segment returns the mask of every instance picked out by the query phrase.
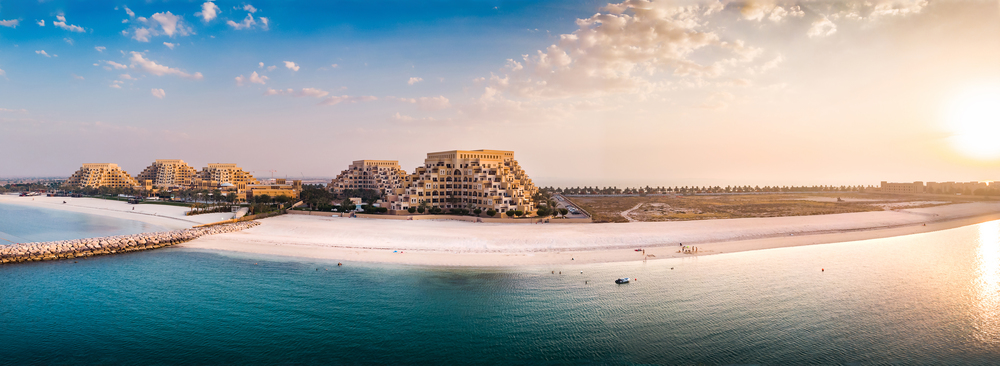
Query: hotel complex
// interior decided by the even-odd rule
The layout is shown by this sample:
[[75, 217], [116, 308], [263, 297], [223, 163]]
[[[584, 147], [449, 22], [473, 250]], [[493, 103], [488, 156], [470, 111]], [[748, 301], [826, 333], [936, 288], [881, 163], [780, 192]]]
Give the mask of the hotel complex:
[[533, 211], [536, 207], [531, 197], [539, 191], [515, 159], [513, 151], [489, 150], [454, 150], [441, 152], [428, 153], [423, 165], [415, 169], [414, 174], [407, 174], [400, 167], [397, 161], [383, 160], [358, 160], [329, 183], [328, 189], [338, 194], [351, 189], [371, 189], [381, 191], [383, 196], [378, 205], [397, 212], [422, 205], [447, 209], [455, 208]]
[[227, 195], [235, 195], [237, 201], [242, 202], [251, 197], [265, 195], [272, 197], [283, 196], [297, 198], [302, 189], [302, 184], [299, 179], [286, 183], [285, 179], [277, 179], [273, 182], [260, 182], [250, 173], [232, 163], [210, 163], [199, 172], [181, 159], [157, 159], [134, 178], [115, 164], [85, 164], [67, 180], [66, 185], [70, 186], [92, 188], [108, 187], [113, 188], [130, 188], [143, 190], [152, 193], [182, 189], [218, 190]]
[[993, 186], [985, 182], [928, 182], [925, 184], [919, 181], [911, 183], [892, 183], [882, 180], [879, 191], [885, 193], [904, 193], [911, 194], [920, 193], [943, 194], [973, 194], [976, 190], [989, 188]]

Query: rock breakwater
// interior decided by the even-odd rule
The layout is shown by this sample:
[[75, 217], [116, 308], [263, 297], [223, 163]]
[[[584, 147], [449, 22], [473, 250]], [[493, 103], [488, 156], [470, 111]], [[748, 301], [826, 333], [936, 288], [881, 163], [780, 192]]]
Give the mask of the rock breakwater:
[[192, 240], [202, 236], [239, 231], [259, 225], [256, 221], [240, 222], [164, 232], [157, 232], [118, 236], [45, 242], [25, 243], [4, 246], [0, 246], [0, 264], [36, 261], [67, 259], [122, 253], [154, 249], [178, 244]]

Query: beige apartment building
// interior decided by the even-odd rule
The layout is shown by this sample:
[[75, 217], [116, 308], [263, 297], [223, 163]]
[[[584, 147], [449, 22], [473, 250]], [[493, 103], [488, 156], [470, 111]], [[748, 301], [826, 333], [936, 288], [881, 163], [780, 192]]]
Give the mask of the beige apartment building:
[[293, 180], [289, 183], [286, 183], [286, 179], [278, 178], [272, 183], [260, 183], [247, 185], [248, 198], [253, 197], [259, 197], [263, 195], [266, 195], [272, 198], [282, 196], [297, 199], [302, 190], [302, 180]]
[[986, 189], [990, 187], [986, 182], [926, 182], [926, 193], [948, 194], [963, 193], [969, 193], [971, 194], [980, 189]]
[[359, 160], [353, 162], [349, 167], [332, 180], [328, 187], [331, 192], [339, 195], [348, 190], [367, 189], [376, 190], [387, 196], [402, 193], [398, 191], [403, 187], [407, 177], [406, 173], [395, 160]]
[[118, 188], [138, 188], [138, 182], [125, 171], [120, 168], [117, 164], [109, 163], [90, 163], [85, 164], [68, 179], [65, 184], [73, 186], [93, 188], [105, 187]]
[[924, 193], [924, 183], [919, 181], [911, 183], [890, 183], [886, 181], [881, 181], [880, 191], [884, 193], [905, 193], [909, 194], [918, 193]]
[[341, 193], [346, 189], [379, 189], [384, 195], [379, 205], [399, 212], [423, 204], [444, 209], [462, 208], [504, 211], [511, 210], [533, 211], [536, 207], [531, 197], [539, 190], [514, 158], [514, 151], [492, 150], [454, 150], [448, 151], [428, 153], [423, 165], [415, 169], [414, 173], [408, 175], [400, 169], [396, 161], [370, 161], [388, 163], [384, 176], [378, 169], [361, 170], [362, 161], [355, 161], [352, 167], [333, 180], [328, 187], [335, 193]]
[[192, 179], [198, 174], [197, 170], [183, 161], [178, 159], [157, 159], [137, 176], [137, 181], [149, 190], [155, 188], [164, 189], [185, 188], [191, 185]]
[[244, 192], [249, 184], [260, 184], [250, 173], [245, 171], [234, 163], [210, 163], [199, 172], [196, 177], [192, 179], [191, 187], [199, 189], [214, 189], [225, 188], [237, 190], [239, 192]]

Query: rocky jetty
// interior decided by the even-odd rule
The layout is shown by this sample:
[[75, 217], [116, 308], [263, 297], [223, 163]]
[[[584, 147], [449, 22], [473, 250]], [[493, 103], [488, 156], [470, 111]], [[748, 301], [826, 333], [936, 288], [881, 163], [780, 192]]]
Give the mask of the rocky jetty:
[[247, 221], [165, 232], [157, 232], [118, 236], [46, 242], [22, 243], [11, 245], [0, 245], [0, 264], [66, 259], [139, 251], [160, 248], [186, 242], [202, 236], [239, 231], [259, 225], [257, 221]]

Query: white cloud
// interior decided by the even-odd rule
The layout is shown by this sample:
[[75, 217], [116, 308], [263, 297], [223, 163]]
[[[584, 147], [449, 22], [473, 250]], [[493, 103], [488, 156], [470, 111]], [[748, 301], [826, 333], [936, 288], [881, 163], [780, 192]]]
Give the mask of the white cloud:
[[786, 8], [779, 6], [776, 7], [772, 10], [768, 19], [773, 22], [779, 22], [787, 17], [803, 17], [805, 13], [798, 5]]
[[255, 7], [249, 4], [245, 4], [242, 9], [250, 13], [254, 13], [258, 10]]
[[[145, 27], [138, 26], [132, 29], [133, 39], [142, 42], [149, 42], [151, 37], [165, 35], [172, 38], [176, 35], [183, 36], [194, 34], [193, 29], [184, 22], [182, 17], [175, 15], [169, 12], [155, 13], [149, 18], [141, 17], [136, 18], [136, 22], [146, 25]], [[129, 31], [123, 31], [122, 34], [127, 35]]]
[[104, 50], [106, 50], [106, 47], [102, 46], [97, 46], [93, 48], [99, 52], [103, 53]]
[[163, 42], [164, 45], [170, 49], [173, 50], [176, 45], [177, 44], [167, 42]]
[[151, 94], [155, 97], [161, 99], [165, 98], [165, 91], [162, 89], [158, 89], [154, 88], [152, 89], [151, 90]]
[[210, 1], [202, 4], [202, 11], [195, 13], [195, 16], [201, 16], [204, 22], [208, 22], [216, 18], [221, 10], [214, 3]]
[[324, 105], [336, 105], [342, 103], [353, 103], [373, 101], [377, 100], [378, 98], [374, 96], [353, 96], [343, 95], [341, 96], [332, 96], [325, 99], [319, 104]]
[[81, 76], [75, 74], [71, 74], [71, 75], [74, 79], [81, 80], [85, 80], [85, 78]]
[[242, 75], [235, 78], [238, 86], [242, 86], [245, 81], [249, 81], [252, 83], [264, 85], [269, 78], [267, 76], [263, 76], [259, 75], [255, 70], [248, 79]]
[[337, 64], [331, 64], [331, 67], [334, 68], [339, 68], [339, 65]]
[[112, 84], [110, 85], [109, 86], [109, 87], [114, 88], [121, 89], [121, 86], [118, 84]]
[[256, 21], [253, 18], [252, 14], [248, 13], [246, 17], [241, 23], [237, 23], [229, 19], [226, 23], [234, 29], [237, 30], [249, 29], [256, 25]]
[[267, 67], [267, 71], [272, 71], [276, 69], [278, 67], [274, 65]]
[[806, 35], [811, 38], [818, 37], [823, 37], [831, 35], [835, 33], [837, 29], [836, 25], [831, 21], [824, 17], [817, 19], [813, 21], [811, 26]]
[[14, 109], [0, 108], [0, 112], [19, 113], [26, 113], [29, 112], [25, 109]]
[[51, 57], [46, 51], [42, 50], [36, 50], [35, 53], [41, 55], [45, 56], [46, 57]]
[[423, 79], [419, 77], [410, 77], [408, 81], [407, 82], [408, 85], [413, 85], [419, 82], [423, 81]]
[[263, 68], [264, 67], [264, 63], [263, 62], [259, 62], [259, 68]]
[[53, 25], [60, 28], [74, 32], [85, 32], [85, 29], [79, 26], [66, 24], [66, 18], [62, 15], [57, 15], [57, 21], [53, 22]]
[[109, 60], [110, 61], [105, 61], [106, 64], [115, 69], [126, 69], [129, 67], [126, 65], [117, 63]]
[[151, 60], [145, 59], [141, 53], [137, 52], [131, 52], [131, 68], [138, 69], [156, 76], [171, 75], [175, 75], [184, 78], [199, 80], [203, 79], [203, 75], [199, 72], [192, 74], [190, 74], [181, 70], [158, 64]]
[[119, 75], [119, 78], [125, 80], [137, 80], [129, 74], [125, 73], [127, 74], [123, 74]]
[[35, 23], [38, 24], [40, 26], [44, 27], [45, 23], [45, 21], [43, 20], [39, 20]]
[[124, 6], [124, 9], [129, 16], [131, 17], [135, 17], [135, 13], [126, 6]]
[[0, 69], [0, 76], [6, 76], [6, 72], [2, 69]]
[[260, 17], [261, 24], [261, 28], [266, 31], [269, 30], [269, 18], [265, 17]]
[[74, 45], [74, 41], [72, 39], [68, 38], [64, 38], [64, 41], [70, 45]]
[[544, 99], [583, 96], [593, 97], [616, 94], [636, 94], [643, 96], [666, 87], [672, 78], [683, 80], [699, 80], [724, 76], [735, 64], [752, 62], [761, 53], [760, 49], [748, 46], [739, 40], [724, 41], [710, 28], [705, 16], [722, 10], [716, 3], [707, 5], [696, 3], [680, 6], [671, 3], [628, 0], [621, 3], [607, 5], [600, 13], [576, 21], [578, 29], [571, 33], [561, 35], [557, 43], [531, 54], [524, 54], [519, 60], [509, 59], [499, 75], [492, 75], [483, 79], [491, 89], [484, 93], [479, 103], [503, 103], [512, 102], [501, 94], [508, 94], [521, 98]]
[[285, 67], [294, 71], [298, 71], [300, 68], [300, 66], [293, 62], [289, 61], [284, 61]]
[[16, 19], [11, 19], [13, 20], [0, 20], [0, 26], [15, 28], [19, 25], [20, 20]]

